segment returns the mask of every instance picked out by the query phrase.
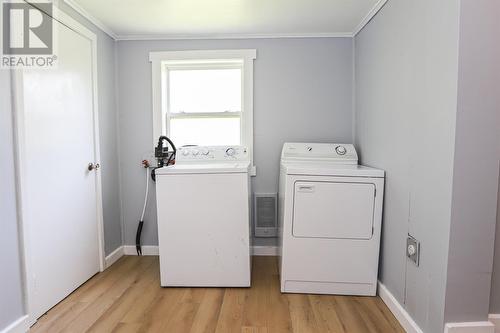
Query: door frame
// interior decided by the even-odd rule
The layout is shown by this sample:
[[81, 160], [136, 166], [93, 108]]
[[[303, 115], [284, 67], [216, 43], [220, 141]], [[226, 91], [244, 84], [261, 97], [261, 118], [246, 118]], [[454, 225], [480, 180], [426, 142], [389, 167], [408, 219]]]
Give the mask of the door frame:
[[[35, 293], [35, 282], [31, 266], [31, 251], [29, 231], [29, 221], [23, 218], [26, 208], [25, 159], [24, 123], [23, 86], [23, 74], [22, 69], [13, 69], [11, 73], [12, 100], [13, 106], [15, 159], [17, 198], [18, 205], [17, 212], [22, 259], [24, 298], [25, 311], [28, 317], [28, 323], [30, 327], [38, 320], [33, 315], [33, 297]], [[91, 55], [92, 69], [92, 92], [94, 149], [95, 163], [100, 163], [99, 126], [98, 115], [97, 48], [97, 35], [54, 5], [52, 15], [48, 15], [77, 33], [90, 40], [92, 51]], [[104, 271], [105, 267], [104, 233], [102, 199], [102, 182], [100, 168], [96, 173], [96, 225], [98, 237], [100, 272]], [[37, 4], [32, 4], [35, 8]]]

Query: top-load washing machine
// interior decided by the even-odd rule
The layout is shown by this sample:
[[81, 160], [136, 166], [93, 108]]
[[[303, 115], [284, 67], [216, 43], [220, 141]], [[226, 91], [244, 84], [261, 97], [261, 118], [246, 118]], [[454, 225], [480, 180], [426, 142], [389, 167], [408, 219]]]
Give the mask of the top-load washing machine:
[[285, 143], [282, 150], [280, 171], [279, 190], [280, 279], [282, 292], [357, 295], [376, 295], [384, 183], [384, 171], [359, 165], [357, 154], [353, 145], [346, 144], [296, 143]]
[[250, 203], [249, 156], [246, 147], [236, 146], [215, 146], [211, 147], [182, 147], [177, 150], [176, 163], [156, 170], [156, 186], [161, 286], [214, 287], [250, 287], [250, 271], [251, 267], [250, 246], [249, 201]]

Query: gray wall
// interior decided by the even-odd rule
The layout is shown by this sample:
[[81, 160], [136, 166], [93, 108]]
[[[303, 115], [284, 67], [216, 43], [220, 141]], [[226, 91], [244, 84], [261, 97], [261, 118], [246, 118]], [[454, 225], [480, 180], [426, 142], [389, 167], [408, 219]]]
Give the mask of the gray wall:
[[[271, 39], [215, 40], [153, 41], [118, 41], [118, 76], [119, 98], [120, 158], [124, 227], [124, 244], [133, 245], [137, 224], [142, 206], [145, 184], [144, 171], [140, 166], [140, 161], [152, 150], [151, 71], [148, 56], [150, 51], [170, 50], [254, 48], [258, 51], [254, 69], [254, 145], [257, 176], [253, 181], [253, 189], [257, 192], [277, 192], [280, 150], [284, 141], [328, 141], [351, 142], [352, 134], [352, 40], [348, 38], [315, 38], [309, 39]], [[143, 233], [143, 245], [157, 245], [155, 197], [153, 185]]]
[[495, 314], [500, 314], [500, 180], [499, 178], [497, 197], [497, 215], [496, 232], [495, 243], [494, 262], [492, 278], [490, 298], [490, 303], [489, 312]]
[[105, 253], [109, 254], [118, 247], [122, 245], [121, 209], [119, 185], [118, 158], [118, 130], [116, 102], [115, 85], [115, 41], [91, 23], [77, 13], [63, 1], [59, 1], [59, 7], [75, 19], [92, 31], [97, 35], [98, 50], [97, 59], [98, 71], [99, 107], [99, 127], [101, 162], [102, 185], [104, 230], [105, 242]]
[[[457, 94], [457, 76], [459, 1], [441, 1], [427, 0], [421, 1], [399, 0], [389, 2], [355, 38], [355, 140], [362, 163], [387, 170], [380, 271], [380, 279], [425, 332], [443, 332], [446, 273], [451, 204], [454, 138]], [[405, 259], [405, 240], [408, 232], [421, 241], [421, 267], [416, 267]]]
[[496, 219], [499, 163], [500, 155], [500, 46], [499, 42], [500, 24], [498, 17], [500, 10], [500, 2], [496, 0], [461, 0], [458, 93], [458, 101], [453, 178], [453, 195], [446, 295], [445, 322], [468, 321], [482, 321], [488, 318]]
[[0, 262], [1, 272], [0, 295], [0, 331], [5, 327], [22, 316], [24, 312], [23, 305], [23, 288], [21, 276], [21, 254], [19, 250], [19, 243], [17, 219], [17, 211], [13, 140], [12, 122], [11, 101], [10, 71], [6, 70], [0, 70], [0, 190], [0, 213], [1, 211], [0, 224], [1, 228], [0, 235]]

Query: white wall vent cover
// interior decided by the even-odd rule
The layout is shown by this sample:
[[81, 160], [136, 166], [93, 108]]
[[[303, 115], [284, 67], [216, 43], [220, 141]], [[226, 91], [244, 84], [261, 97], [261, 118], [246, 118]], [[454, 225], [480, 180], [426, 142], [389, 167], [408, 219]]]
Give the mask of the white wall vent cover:
[[255, 237], [277, 237], [277, 196], [276, 192], [271, 194], [254, 194], [254, 219], [255, 217], [254, 229]]

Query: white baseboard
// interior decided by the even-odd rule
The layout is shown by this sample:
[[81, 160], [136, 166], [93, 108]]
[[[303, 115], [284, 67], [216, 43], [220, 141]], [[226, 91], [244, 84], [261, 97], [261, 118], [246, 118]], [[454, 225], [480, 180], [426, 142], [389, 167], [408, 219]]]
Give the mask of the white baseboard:
[[122, 246], [120, 246], [116, 249], [110, 254], [105, 258], [105, 268], [108, 268], [124, 255], [124, 247]]
[[[278, 247], [274, 246], [252, 246], [252, 255], [257, 256], [274, 256], [278, 255]], [[158, 246], [142, 246], [142, 251], [143, 255], [159, 255], [159, 251]], [[123, 248], [123, 255], [137, 255], [136, 247], [131, 245], [124, 245]], [[114, 251], [116, 252], [118, 250], [118, 249]], [[106, 259], [107, 260], [108, 256]]]
[[495, 333], [500, 333], [500, 314], [489, 314], [488, 320], [495, 326]]
[[445, 326], [444, 333], [495, 333], [495, 325], [488, 321], [481, 321], [479, 322], [470, 322], [450, 323], [446, 323]]
[[24, 333], [28, 331], [29, 330], [28, 315], [24, 315], [26, 316], [21, 317], [2, 330], [1, 329], [0, 333]]
[[[151, 255], [159, 255], [159, 250], [158, 246], [144, 245], [146, 246], [142, 246], [142, 255], [148, 256]], [[124, 255], [137, 255], [136, 246], [134, 245], [126, 245], [124, 246], [123, 247], [124, 251]]]
[[403, 306], [401, 305], [387, 288], [386, 286], [379, 281], [378, 284], [378, 294], [399, 322], [405, 331], [409, 333], [423, 333], [422, 329], [418, 326]]
[[278, 250], [279, 250], [277, 246], [253, 246], [252, 249], [252, 255], [255, 256], [277, 256], [278, 254]]

